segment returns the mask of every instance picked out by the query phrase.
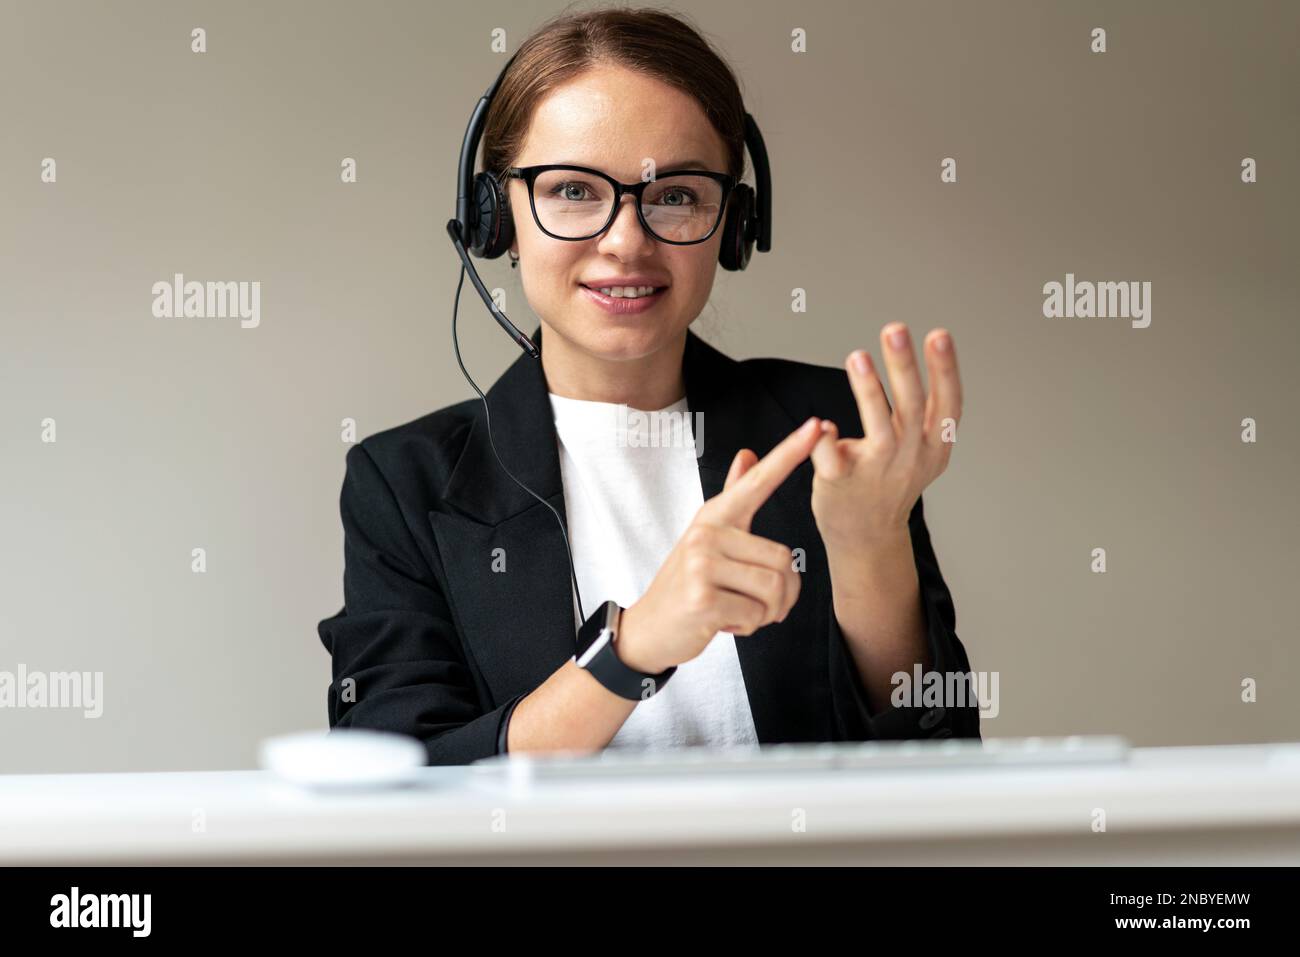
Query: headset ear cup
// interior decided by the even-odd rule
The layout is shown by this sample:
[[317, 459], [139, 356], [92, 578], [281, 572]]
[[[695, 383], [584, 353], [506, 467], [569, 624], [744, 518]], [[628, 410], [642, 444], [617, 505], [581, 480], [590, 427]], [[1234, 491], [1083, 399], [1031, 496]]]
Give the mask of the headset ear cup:
[[510, 215], [508, 200], [494, 175], [487, 172], [480, 172], [475, 176], [473, 209], [476, 219], [472, 231], [473, 243], [470, 250], [475, 256], [485, 259], [495, 259], [502, 255], [514, 240], [513, 221]]
[[515, 239], [515, 230], [512, 210], [507, 189], [501, 189], [500, 194], [498, 241], [495, 256], [500, 256], [507, 252]]
[[757, 226], [754, 212], [754, 192], [748, 184], [738, 184], [730, 197], [719, 252], [719, 261], [723, 268], [732, 271], [745, 270], [751, 255]]

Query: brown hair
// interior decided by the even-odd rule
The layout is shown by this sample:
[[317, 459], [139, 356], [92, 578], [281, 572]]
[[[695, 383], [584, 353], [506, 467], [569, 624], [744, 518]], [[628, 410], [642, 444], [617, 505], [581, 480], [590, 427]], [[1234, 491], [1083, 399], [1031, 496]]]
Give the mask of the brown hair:
[[522, 43], [508, 72], [503, 76], [490, 108], [483, 134], [483, 167], [501, 178], [521, 150], [536, 105], [554, 89], [596, 65], [615, 64], [650, 76], [694, 96], [725, 145], [729, 173], [740, 179], [744, 174], [744, 104], [734, 73], [701, 33], [679, 14], [652, 8], [608, 8], [587, 12], [560, 15], [544, 24]]

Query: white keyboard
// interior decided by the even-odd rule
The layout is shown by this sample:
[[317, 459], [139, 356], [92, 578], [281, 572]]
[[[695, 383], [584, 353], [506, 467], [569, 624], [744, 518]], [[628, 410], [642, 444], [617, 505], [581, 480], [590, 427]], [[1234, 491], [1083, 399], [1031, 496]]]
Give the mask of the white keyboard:
[[471, 772], [486, 779], [562, 780], [660, 777], [664, 776], [825, 771], [872, 771], [1121, 763], [1129, 758], [1129, 743], [1121, 736], [1091, 736], [926, 740], [783, 744], [728, 748], [688, 748], [651, 752], [608, 748], [593, 755], [562, 753], [500, 755], [478, 760], [470, 766]]

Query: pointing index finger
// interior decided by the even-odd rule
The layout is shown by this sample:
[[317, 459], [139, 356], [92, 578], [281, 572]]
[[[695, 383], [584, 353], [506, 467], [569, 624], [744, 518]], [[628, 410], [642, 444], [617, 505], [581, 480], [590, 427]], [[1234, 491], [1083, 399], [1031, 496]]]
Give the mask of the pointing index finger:
[[723, 519], [747, 529], [755, 513], [802, 461], [808, 457], [820, 436], [819, 420], [812, 416], [798, 429], [790, 434], [754, 465], [731, 487], [723, 491], [718, 498], [723, 500], [721, 512]]

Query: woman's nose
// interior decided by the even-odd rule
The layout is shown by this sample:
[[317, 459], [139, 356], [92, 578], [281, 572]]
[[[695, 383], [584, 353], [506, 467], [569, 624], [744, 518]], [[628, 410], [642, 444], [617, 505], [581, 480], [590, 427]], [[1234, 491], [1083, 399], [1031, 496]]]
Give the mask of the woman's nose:
[[620, 199], [620, 207], [610, 228], [600, 237], [602, 251], [638, 252], [647, 247], [652, 246], [655, 241], [643, 228], [638, 217], [636, 206], [636, 197], [623, 195]]

